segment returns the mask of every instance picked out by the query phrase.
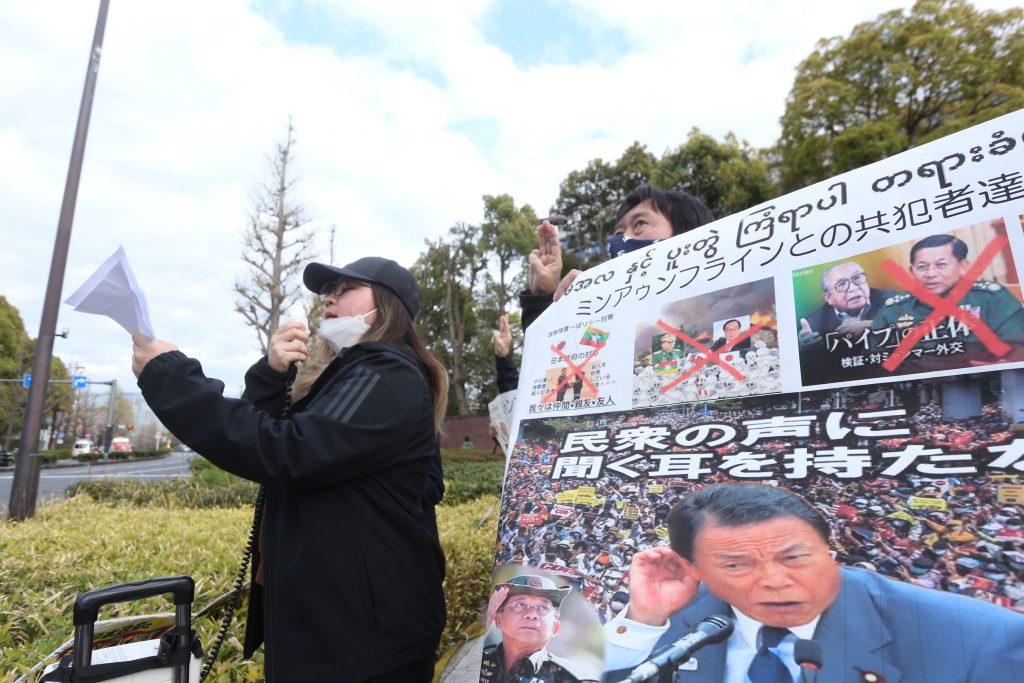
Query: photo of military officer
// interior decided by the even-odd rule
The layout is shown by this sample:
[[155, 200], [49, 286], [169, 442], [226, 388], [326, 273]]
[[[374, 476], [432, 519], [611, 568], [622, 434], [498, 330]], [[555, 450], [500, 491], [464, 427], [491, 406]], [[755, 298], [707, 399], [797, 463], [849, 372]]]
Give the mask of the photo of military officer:
[[563, 629], [560, 611], [563, 602], [572, 591], [571, 586], [560, 586], [548, 577], [538, 574], [521, 574], [496, 585], [489, 602], [487, 616], [488, 627], [493, 624], [501, 634], [501, 642], [485, 645], [482, 656], [480, 683], [596, 683], [598, 676], [597, 672], [549, 651], [549, 645]]
[[794, 319], [799, 347], [801, 376], [805, 387], [954, 369], [969, 370], [997, 363], [1024, 361], [1024, 307], [1020, 281], [1002, 217], [968, 225], [794, 271], [793, 275]]
[[651, 364], [658, 376], [664, 381], [670, 381], [680, 374], [682, 369], [684, 353], [680, 347], [682, 345], [672, 333], [666, 333], [655, 337], [657, 347], [651, 354]]
[[[932, 324], [924, 337], [916, 343], [907, 359], [899, 365], [898, 372], [930, 371], [1011, 361], [1024, 360], [1024, 305], [999, 282], [978, 278], [955, 304], [958, 308], [972, 312], [1005, 346], [984, 343], [970, 323], [949, 314], [942, 316], [939, 322]], [[924, 291], [942, 299], [948, 296], [968, 273], [971, 263], [967, 244], [958, 237], [948, 234], [937, 234], [926, 237], [914, 244], [910, 251], [909, 271], [918, 287], [909, 291], [898, 293], [887, 299], [871, 324], [871, 348], [892, 349], [912, 330], [921, 325], [933, 310], [932, 306], [922, 300]]]

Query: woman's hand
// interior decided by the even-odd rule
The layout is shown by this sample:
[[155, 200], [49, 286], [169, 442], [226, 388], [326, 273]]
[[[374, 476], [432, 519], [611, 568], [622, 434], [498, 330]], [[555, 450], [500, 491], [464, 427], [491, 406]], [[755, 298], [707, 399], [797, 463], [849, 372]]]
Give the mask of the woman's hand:
[[168, 351], [177, 350], [178, 347], [172, 343], [156, 339], [152, 339], [138, 331], [134, 331], [132, 335], [133, 346], [132, 369], [136, 377], [140, 375], [145, 366], [151, 359]]
[[302, 322], [292, 321], [284, 324], [271, 336], [268, 354], [268, 363], [270, 367], [279, 372], [286, 372], [293, 363], [307, 360], [309, 338], [308, 333]]

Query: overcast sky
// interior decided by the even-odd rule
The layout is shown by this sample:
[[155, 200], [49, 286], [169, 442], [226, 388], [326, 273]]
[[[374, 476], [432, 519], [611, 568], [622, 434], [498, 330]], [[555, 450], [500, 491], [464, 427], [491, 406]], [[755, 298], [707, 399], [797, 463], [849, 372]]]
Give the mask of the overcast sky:
[[[173, 3], [111, 0], [62, 297], [70, 295], [118, 246], [123, 246], [147, 298], [157, 336], [176, 343], [237, 396], [244, 371], [258, 355], [255, 336], [233, 309], [232, 283], [241, 271], [241, 237], [252, 195], [268, 175], [267, 156], [285, 133], [289, 113], [296, 127], [299, 195], [317, 229], [320, 260], [327, 260], [327, 226], [337, 225], [335, 260], [343, 263], [370, 254], [388, 256], [409, 267], [430, 240], [458, 221], [478, 222], [482, 214], [482, 195], [508, 193], [545, 214], [557, 196], [559, 181], [594, 158], [614, 159], [635, 140], [657, 155], [683, 142], [693, 126], [719, 138], [730, 130], [757, 147], [773, 144], [796, 67], [820, 38], [848, 34], [855, 24], [910, 3], [897, 0], [722, 2], [504, 1], [179, 0]], [[21, 311], [29, 335], [36, 337], [99, 0], [0, 2], [0, 292]], [[117, 379], [122, 389], [136, 391], [130, 368], [131, 338], [113, 322], [61, 307], [57, 330], [70, 329], [69, 339], [56, 338], [54, 353], [95, 380]], [[1003, 9], [1014, 2], [984, 0], [977, 7]]]

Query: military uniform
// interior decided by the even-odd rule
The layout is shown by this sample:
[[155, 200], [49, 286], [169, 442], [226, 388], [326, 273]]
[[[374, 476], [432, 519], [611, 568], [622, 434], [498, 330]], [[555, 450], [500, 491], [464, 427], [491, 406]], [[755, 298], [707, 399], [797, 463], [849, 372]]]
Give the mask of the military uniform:
[[[1014, 347], [1007, 356], [997, 358], [980, 342], [971, 326], [946, 314], [927, 335], [916, 343], [911, 354], [899, 367], [900, 372], [930, 371], [966, 366], [973, 362], [993, 362], [1024, 357], [1024, 306], [1001, 285], [992, 281], [978, 280], [958, 303], [959, 308], [971, 311], [986, 324], [999, 339]], [[886, 351], [891, 354], [906, 334], [922, 322], [934, 310], [910, 293], [899, 293], [889, 298], [872, 321], [870, 342], [872, 351]]]
[[483, 648], [480, 683], [597, 683], [595, 678], [581, 678], [569, 660], [550, 654], [545, 647], [527, 657], [519, 658], [506, 674], [503, 648], [501, 643]]
[[679, 374], [681, 367], [681, 360], [684, 354], [682, 350], [674, 348], [668, 351], [660, 350], [653, 353], [651, 359], [652, 365], [656, 372], [660, 376], [671, 376]]

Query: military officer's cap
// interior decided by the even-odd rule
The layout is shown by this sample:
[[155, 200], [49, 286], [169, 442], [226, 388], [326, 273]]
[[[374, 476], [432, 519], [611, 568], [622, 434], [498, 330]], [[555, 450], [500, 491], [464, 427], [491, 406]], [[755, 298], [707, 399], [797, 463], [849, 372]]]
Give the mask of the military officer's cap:
[[526, 574], [514, 577], [503, 583], [498, 585], [497, 588], [505, 587], [509, 589], [509, 598], [517, 594], [534, 595], [550, 599], [555, 607], [559, 606], [571, 589], [569, 586], [559, 587], [551, 580], [543, 576]]

